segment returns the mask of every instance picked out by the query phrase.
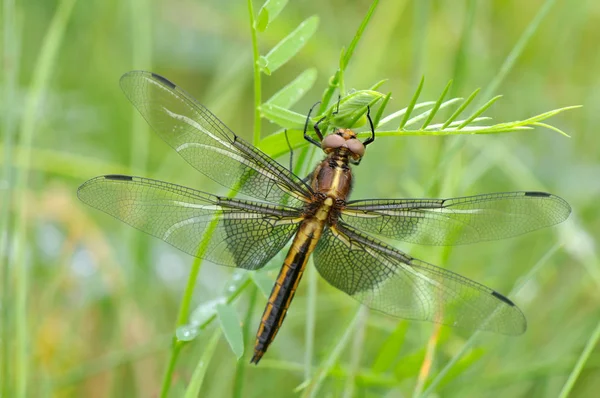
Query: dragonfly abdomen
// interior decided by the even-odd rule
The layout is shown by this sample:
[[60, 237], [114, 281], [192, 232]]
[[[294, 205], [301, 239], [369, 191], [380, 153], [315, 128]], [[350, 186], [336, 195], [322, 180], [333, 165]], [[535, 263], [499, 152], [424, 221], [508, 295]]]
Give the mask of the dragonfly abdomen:
[[304, 271], [308, 259], [321, 235], [324, 225], [324, 220], [310, 217], [302, 223], [296, 235], [275, 283], [272, 290], [259, 327], [251, 363], [258, 363], [275, 337], [284, 319]]

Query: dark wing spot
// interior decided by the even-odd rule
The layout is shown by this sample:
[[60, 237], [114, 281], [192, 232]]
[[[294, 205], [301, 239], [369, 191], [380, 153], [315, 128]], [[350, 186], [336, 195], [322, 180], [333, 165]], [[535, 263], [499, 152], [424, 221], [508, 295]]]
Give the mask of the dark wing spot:
[[176, 85], [174, 83], [162, 76], [154, 73], [152, 73], [152, 76], [157, 80], [158, 80], [172, 89], [175, 89]]
[[104, 178], [108, 180], [113, 180], [132, 181], [133, 179], [133, 177], [125, 175], [105, 175]]
[[515, 304], [513, 302], [503, 295], [495, 291], [492, 291], [492, 295], [502, 301], [511, 306], [515, 306]]
[[532, 191], [530, 192], [525, 192], [525, 196], [538, 197], [550, 197], [551, 195], [551, 194], [544, 192], [540, 192]]

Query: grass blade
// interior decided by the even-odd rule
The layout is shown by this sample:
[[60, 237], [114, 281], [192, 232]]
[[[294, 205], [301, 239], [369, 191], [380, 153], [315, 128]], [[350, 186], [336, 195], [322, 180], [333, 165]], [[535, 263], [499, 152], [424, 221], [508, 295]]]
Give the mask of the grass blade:
[[27, 200], [29, 177], [28, 169], [31, 162], [31, 149], [38, 119], [37, 115], [49, 86], [51, 74], [61, 45], [63, 41], [66, 28], [71, 16], [76, 0], [62, 0], [58, 4], [41, 46], [38, 59], [34, 69], [29, 92], [22, 117], [20, 133], [20, 143], [23, 149], [22, 155], [17, 161], [26, 167], [17, 171], [16, 190], [18, 197], [16, 203], [18, 205], [13, 244], [14, 248], [15, 290], [14, 308], [15, 320], [15, 339], [16, 353], [13, 364], [16, 378], [16, 390], [14, 397], [27, 397], [27, 387], [29, 383], [29, 339], [30, 331], [28, 325], [27, 299], [29, 295], [29, 276], [26, 258], [27, 217], [29, 200]]
[[267, 0], [263, 5], [259, 11], [255, 24], [256, 29], [260, 32], [264, 32], [267, 28], [270, 23], [274, 21], [279, 14], [287, 4], [288, 0]]
[[402, 130], [408, 121], [422, 90], [424, 82], [424, 76], [422, 76], [418, 86], [404, 114], [404, 116], [398, 128], [399, 131]]
[[568, 378], [559, 395], [559, 398], [567, 398], [569, 395], [586, 362], [589, 358], [592, 352], [597, 345], [600, 340], [600, 321], [592, 333], [587, 343], [576, 364]]
[[290, 108], [294, 105], [305, 95], [307, 91], [311, 89], [315, 82], [317, 77], [317, 72], [315, 68], [309, 68], [304, 71], [291, 82], [277, 92], [270, 98], [265, 103], [276, 105], [283, 108]]
[[221, 329], [217, 328], [208, 343], [203, 354], [197, 364], [196, 368], [195, 368], [185, 393], [185, 398], [195, 398], [200, 396], [200, 391], [203, 384], [204, 378], [208, 369], [208, 366], [214, 354], [216, 347], [221, 336]]
[[443, 130], [452, 124], [457, 117], [464, 111], [469, 104], [473, 101], [480, 91], [480, 88], [478, 88], [468, 97], [446, 121], [443, 125], [442, 124], [441, 130]]
[[468, 118], [455, 129], [460, 130], [468, 125], [475, 119], [480, 115], [483, 113], [490, 107], [498, 100], [503, 96], [499, 95], [494, 97], [476, 111]]
[[435, 116], [438, 110], [439, 110], [446, 95], [452, 85], [452, 80], [450, 80], [447, 84], [434, 106], [429, 113], [428, 117], [422, 126], [421, 129], [425, 129], [430, 123]]
[[391, 92], [388, 92], [388, 93], [384, 98], [376, 113], [374, 118], [373, 119], [373, 124], [375, 129], [378, 127], [383, 113], [391, 97]]
[[312, 16], [304, 21], [293, 31], [276, 45], [271, 50], [266, 56], [262, 57], [262, 70], [265, 74], [269, 75], [282, 66], [301, 50], [315, 32], [318, 26], [319, 22], [318, 16]]
[[233, 352], [236, 356], [238, 360], [244, 355], [244, 342], [241, 324], [235, 310], [232, 306], [224, 304], [219, 304], [217, 307], [217, 313], [221, 328]]
[[323, 95], [321, 101], [321, 105], [319, 108], [318, 114], [323, 114], [325, 110], [328, 106], [335, 90], [339, 86], [343, 73], [349, 62], [357, 45], [361, 38], [380, 0], [373, 0], [370, 7], [358, 28], [356, 33], [347, 49], [342, 51], [342, 55], [340, 57], [340, 63], [339, 68], [329, 81], [331, 82]]

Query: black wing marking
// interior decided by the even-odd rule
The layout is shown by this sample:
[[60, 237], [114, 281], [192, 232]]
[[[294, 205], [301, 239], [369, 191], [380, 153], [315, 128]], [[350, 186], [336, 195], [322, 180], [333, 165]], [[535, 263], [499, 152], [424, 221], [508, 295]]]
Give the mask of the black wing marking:
[[315, 248], [314, 257], [315, 266], [319, 272], [330, 284], [371, 308], [396, 317], [418, 320], [425, 320], [468, 329], [478, 329], [516, 336], [526, 331], [526, 321], [524, 315], [509, 299], [497, 292], [462, 276], [409, 256], [380, 241], [363, 234], [349, 226], [340, 223], [326, 230]]
[[261, 200], [282, 204], [293, 204], [295, 200], [308, 201], [311, 196], [310, 187], [291, 172], [271, 158], [236, 135], [214, 115], [183, 90], [162, 76], [145, 71], [133, 71], [122, 76], [120, 84], [125, 94], [159, 136], [180, 154], [185, 160], [202, 173], [226, 187]]
[[559, 223], [568, 218], [571, 209], [567, 202], [559, 197], [544, 192], [507, 192], [448, 199], [409, 199], [387, 200], [367, 200], [351, 201], [342, 212], [342, 219], [348, 224], [362, 231], [413, 243], [433, 245], [453, 245], [500, 239], [515, 236]]
[[[282, 249], [296, 231], [301, 220], [301, 211], [292, 208], [249, 201], [225, 198], [169, 183], [145, 178], [116, 175], [108, 175], [94, 178], [84, 183], [78, 190], [78, 196], [84, 203], [103, 211], [140, 230], [163, 240], [188, 254], [219, 264], [253, 270], [261, 268]], [[204, 233], [213, 233], [209, 240], [203, 240]]]

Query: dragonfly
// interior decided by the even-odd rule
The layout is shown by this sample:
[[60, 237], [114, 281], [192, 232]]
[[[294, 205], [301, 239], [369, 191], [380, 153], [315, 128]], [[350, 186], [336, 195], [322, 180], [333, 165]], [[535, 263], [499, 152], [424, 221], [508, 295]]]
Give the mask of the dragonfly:
[[358, 164], [376, 135], [367, 109], [371, 135], [362, 142], [352, 129], [332, 128], [330, 134], [323, 134], [320, 127], [324, 117], [312, 126], [317, 138], [309, 134], [310, 111], [306, 119], [303, 138], [324, 151], [324, 158], [306, 178], [302, 178], [238, 136], [206, 108], [174, 83], [156, 73], [132, 70], [121, 77], [120, 84], [124, 93], [158, 135], [196, 170], [230, 190], [236, 195], [221, 196], [158, 180], [128, 175], [104, 175], [88, 180], [79, 187], [78, 196], [83, 202], [108, 214], [189, 254], [217, 264], [254, 271], [262, 268], [291, 241], [287, 254], [273, 287], [258, 328], [251, 363], [258, 364], [280, 329], [311, 255], [317, 271], [328, 283], [372, 309], [395, 317], [433, 322], [473, 330], [481, 330], [510, 335], [525, 333], [527, 322], [521, 310], [505, 295], [453, 272], [418, 259], [385, 242], [381, 238], [427, 245], [456, 245], [507, 238], [559, 223], [568, 218], [571, 208], [565, 200], [549, 193], [529, 191], [495, 193], [445, 199], [384, 199], [348, 200], [353, 185], [352, 168]]

